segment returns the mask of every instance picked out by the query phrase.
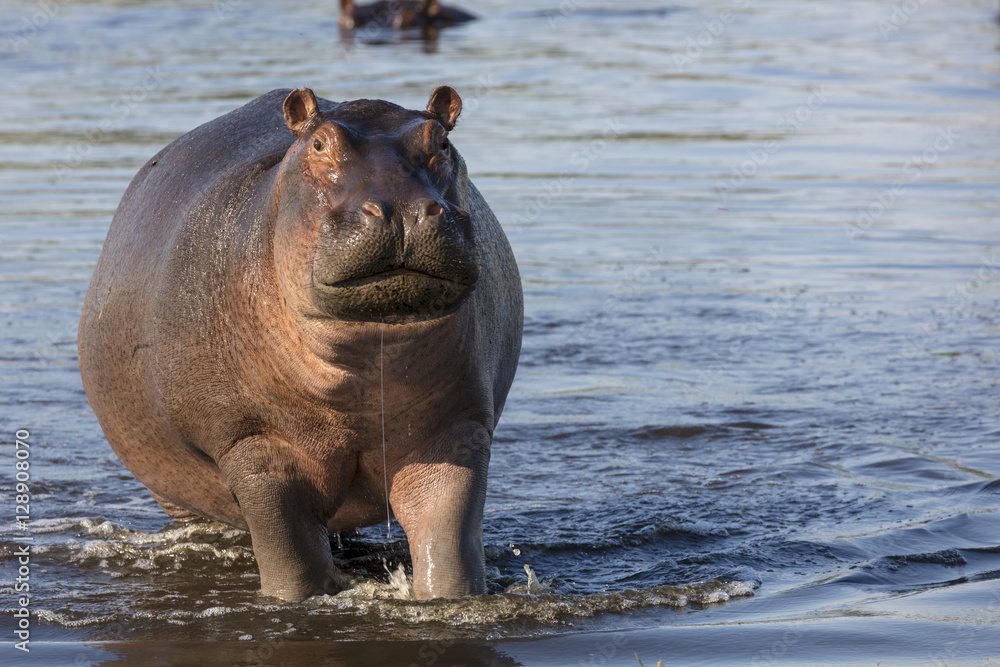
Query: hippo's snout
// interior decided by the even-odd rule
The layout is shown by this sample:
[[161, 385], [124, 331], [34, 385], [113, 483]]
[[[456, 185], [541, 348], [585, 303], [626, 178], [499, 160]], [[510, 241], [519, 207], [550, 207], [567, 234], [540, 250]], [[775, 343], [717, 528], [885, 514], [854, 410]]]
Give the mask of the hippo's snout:
[[313, 274], [315, 287], [327, 311], [334, 316], [349, 320], [399, 322], [433, 319], [454, 312], [471, 292], [479, 277], [480, 269], [471, 219], [468, 213], [458, 207], [427, 198], [410, 203], [393, 204], [375, 199], [366, 200], [349, 223], [336, 214], [324, 228], [325, 235], [317, 250]]

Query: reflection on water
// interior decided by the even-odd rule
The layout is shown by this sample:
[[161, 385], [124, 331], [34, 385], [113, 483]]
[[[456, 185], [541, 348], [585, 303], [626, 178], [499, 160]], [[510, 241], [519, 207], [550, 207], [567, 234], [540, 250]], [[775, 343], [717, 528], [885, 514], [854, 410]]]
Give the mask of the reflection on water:
[[[980, 655], [999, 644], [998, 446], [1000, 295], [1000, 33], [994, 2], [910, 3], [914, 11], [867, 0], [833, 3], [728, 0], [685, 4], [476, 2], [479, 21], [441, 33], [435, 45], [406, 35], [343, 37], [334, 3], [253, 1], [145, 3], [90, 1], [55, 4], [43, 24], [35, 4], [7, 3], [0, 86], [0, 246], [3, 433], [30, 429], [37, 640], [111, 640], [90, 658], [141, 661], [171, 641], [215, 641], [221, 660], [266, 664], [263, 652], [314, 664], [432, 664], [574, 664], [596, 654], [617, 665], [684, 655], [686, 662], [816, 661], [805, 635], [843, 647], [830, 665], [905, 654], [913, 664]], [[511, 239], [525, 284], [526, 322], [521, 365], [493, 449], [485, 530], [491, 597], [457, 604], [399, 601], [389, 577], [406, 558], [404, 542], [387, 543], [378, 529], [342, 537], [338, 556], [360, 581], [353, 592], [292, 606], [262, 600], [247, 535], [214, 525], [173, 526], [108, 448], [79, 384], [75, 340], [80, 304], [117, 201], [140, 164], [178, 135], [273, 88], [309, 85], [327, 99], [379, 97], [418, 109], [441, 82], [458, 88], [466, 107], [454, 138]], [[454, 639], [569, 636], [491, 648]], [[0, 592], [12, 600], [14, 550], [7, 542]], [[359, 644], [354, 652], [317, 640], [401, 642]], [[0, 482], [4, 506], [13, 507], [11, 476]], [[595, 635], [594, 631], [651, 628], [650, 633]], [[540, 588], [527, 589], [526, 564], [538, 575]], [[880, 619], [867, 627], [850, 619], [860, 614]], [[190, 649], [173, 643], [179, 664]]]

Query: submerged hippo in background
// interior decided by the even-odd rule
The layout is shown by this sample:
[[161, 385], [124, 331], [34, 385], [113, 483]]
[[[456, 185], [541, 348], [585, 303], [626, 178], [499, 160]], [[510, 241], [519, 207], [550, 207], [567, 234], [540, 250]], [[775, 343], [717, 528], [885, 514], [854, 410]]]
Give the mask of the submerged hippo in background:
[[444, 28], [475, 20], [474, 15], [457, 8], [443, 6], [436, 0], [385, 0], [357, 6], [353, 0], [341, 0], [340, 26], [345, 29], [352, 29], [371, 24], [376, 24], [385, 28], [403, 29], [420, 28]]
[[175, 140], [140, 169], [119, 205], [86, 297], [79, 330], [80, 368], [88, 398], [114, 451], [173, 518], [205, 517], [250, 530], [263, 592], [292, 602], [345, 585], [333, 562], [328, 534], [387, 521], [388, 504], [409, 538], [416, 598], [454, 597], [485, 592], [481, 525], [492, 436], [515, 372], [522, 334], [522, 294], [515, 260], [500, 225], [472, 182], [449, 136], [461, 110], [461, 99], [450, 87], [435, 89], [425, 111], [411, 111], [378, 99], [337, 103], [315, 98], [311, 90], [276, 90]]

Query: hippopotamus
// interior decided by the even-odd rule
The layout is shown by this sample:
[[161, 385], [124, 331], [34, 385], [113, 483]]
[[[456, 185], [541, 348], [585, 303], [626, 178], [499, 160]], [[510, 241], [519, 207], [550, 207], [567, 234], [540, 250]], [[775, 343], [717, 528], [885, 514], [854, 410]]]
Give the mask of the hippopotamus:
[[475, 20], [474, 15], [458, 8], [443, 6], [436, 0], [383, 0], [363, 5], [356, 5], [354, 0], [341, 0], [341, 11], [339, 23], [342, 28], [349, 30], [371, 24], [375, 24], [385, 28], [404, 29], [419, 28], [445, 28]]
[[349, 583], [334, 565], [329, 536], [396, 518], [408, 538], [416, 599], [483, 594], [485, 586], [482, 520], [492, 436], [514, 376], [523, 332], [522, 294], [516, 262], [499, 222], [472, 181], [451, 136], [463, 104], [457, 92], [445, 85], [434, 90], [424, 111], [412, 111], [383, 100], [326, 101], [307, 89], [275, 90], [178, 138], [148, 161], [129, 184], [113, 219], [84, 302], [79, 329], [79, 364], [87, 396], [113, 451], [173, 519], [187, 520], [201, 517], [249, 530], [263, 594], [293, 601], [340, 590]]

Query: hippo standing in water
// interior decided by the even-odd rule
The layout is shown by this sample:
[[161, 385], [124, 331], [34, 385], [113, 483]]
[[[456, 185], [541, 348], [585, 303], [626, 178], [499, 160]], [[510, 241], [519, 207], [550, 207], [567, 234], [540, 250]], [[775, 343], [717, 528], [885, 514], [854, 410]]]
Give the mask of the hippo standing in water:
[[442, 6], [437, 0], [382, 0], [368, 4], [356, 5], [354, 0], [341, 0], [340, 26], [345, 29], [352, 29], [374, 24], [387, 28], [401, 29], [422, 28], [440, 28], [449, 27], [475, 20], [475, 16], [458, 8]]
[[522, 334], [522, 294], [515, 260], [500, 225], [472, 182], [449, 136], [461, 111], [461, 99], [450, 87], [435, 89], [425, 111], [411, 111], [378, 99], [331, 103], [306, 90], [276, 90], [175, 140], [140, 169], [118, 207], [85, 300], [79, 331], [80, 366], [87, 395], [112, 448], [171, 517], [181, 520], [204, 516], [250, 531], [263, 593], [293, 601], [344, 587], [334, 564], [327, 534], [386, 521], [389, 506], [409, 539], [416, 598], [455, 597], [485, 592], [482, 522], [492, 435], [514, 376]]

